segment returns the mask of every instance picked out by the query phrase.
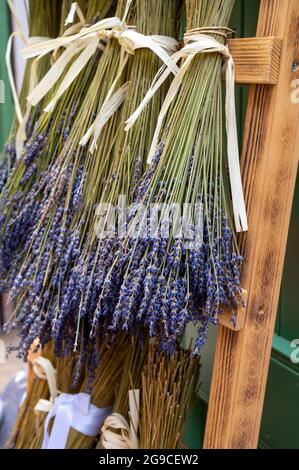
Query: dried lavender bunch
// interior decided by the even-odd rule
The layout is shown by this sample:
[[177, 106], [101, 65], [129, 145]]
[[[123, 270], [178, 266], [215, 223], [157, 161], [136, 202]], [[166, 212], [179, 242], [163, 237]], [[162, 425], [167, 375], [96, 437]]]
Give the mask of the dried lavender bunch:
[[199, 358], [190, 358], [190, 350], [178, 350], [174, 352], [173, 356], [169, 358], [166, 354], [160, 354], [154, 346], [149, 351], [147, 363], [144, 368], [142, 374], [140, 424], [139, 423], [140, 435], [139, 447], [149, 449], [171, 449], [182, 448], [182, 441], [184, 429], [190, 406], [198, 388], [200, 372], [200, 363]]
[[[242, 259], [239, 255], [230, 215], [231, 200], [227, 188], [225, 158], [223, 154], [221, 73], [222, 59], [218, 53], [195, 57], [185, 76], [179, 93], [165, 123], [161, 145], [151, 165], [137, 187], [135, 202], [142, 202], [147, 209], [153, 204], [201, 205], [203, 212], [202, 243], [188, 244], [188, 238], [175, 234], [175, 224], [171, 224], [170, 237], [163, 238], [163, 218], [154, 236], [149, 232], [135, 240], [128, 236], [118, 247], [118, 251], [110, 263], [108, 252], [105, 261], [107, 265], [94, 318], [94, 325], [111, 337], [123, 329], [133, 334], [148, 334], [156, 339], [164, 351], [173, 354], [182, 337], [187, 323], [191, 321], [198, 324], [198, 334], [192, 354], [198, 354], [207, 339], [208, 325], [217, 323], [222, 304], [234, 309], [240, 301], [240, 268]], [[219, 0], [212, 2], [204, 0], [191, 1], [187, 2], [188, 29], [202, 26], [227, 27], [234, 1]]]
[[[161, 353], [154, 341], [150, 341], [149, 349], [143, 352], [141, 361], [138, 357], [134, 359], [135, 364], [133, 368], [134, 376], [130, 379], [124, 380], [119, 393], [121, 398], [120, 407], [115, 404], [113, 411], [121, 415], [129, 423], [131, 418], [129, 410], [129, 390], [140, 390], [140, 405], [139, 420], [137, 432], [138, 448], [149, 449], [173, 449], [182, 448], [182, 442], [185, 424], [188, 416], [189, 409], [198, 390], [200, 371], [200, 358], [190, 358], [190, 349], [177, 349], [170, 358], [166, 353]], [[136, 448], [135, 440], [128, 429], [120, 428], [121, 422], [116, 415], [111, 422], [108, 418], [102, 429], [102, 433], [97, 448]]]
[[[28, 254], [14, 281], [10, 295], [20, 301], [19, 319], [23, 322], [21, 353], [24, 353], [33, 337], [38, 335], [42, 342], [47, 342], [52, 334], [55, 340], [55, 353], [60, 354], [64, 338], [69, 337], [76, 346], [79, 340], [85, 344], [93, 325], [93, 318], [97, 307], [98, 295], [102, 285], [102, 280], [106, 273], [103, 263], [108, 254], [111, 263], [113, 252], [108, 252], [110, 245], [106, 243], [101, 243], [93, 236], [94, 212], [96, 204], [105, 198], [104, 192], [112, 181], [123, 182], [129, 179], [132, 187], [134, 179], [131, 174], [141, 156], [145, 161], [154, 129], [154, 123], [150, 126], [149, 133], [144, 133], [144, 124], [133, 130], [128, 138], [120, 128], [128, 117], [136, 105], [143, 97], [161, 63], [150, 51], [145, 50], [137, 51], [128, 63], [127, 72], [123, 77], [131, 79], [131, 90], [121, 112], [117, 113], [104, 129], [95, 154], [91, 155], [83, 148], [76, 148], [78, 137], [83, 135], [82, 120], [87, 128], [90, 110], [96, 111], [90, 104], [90, 100], [98, 99], [99, 107], [111, 83], [103, 82], [103, 75], [107, 68], [114, 66], [118, 45], [113, 39], [104, 52], [100, 60], [93, 87], [87, 94], [85, 102], [81, 107], [61, 154], [40, 178], [38, 189], [42, 196], [39, 206], [40, 211], [34, 223], [35, 228], [23, 252]], [[153, 7], [153, 3], [138, 0], [136, 8], [136, 25], [138, 30], [146, 34], [155, 33], [173, 35], [176, 28], [177, 2], [154, 2], [159, 15], [146, 21]], [[153, 114], [156, 118], [166, 86], [145, 114], [143, 123], [147, 123]], [[117, 178], [113, 178], [113, 168], [116, 168]], [[115, 73], [110, 76], [114, 79], [118, 67], [114, 67]], [[130, 159], [131, 163], [128, 170], [126, 162]], [[35, 197], [30, 197], [30, 201], [35, 201]], [[129, 154], [131, 147], [134, 152]], [[132, 95], [135, 101], [131, 103]]]
[[[28, 19], [29, 23], [29, 36], [39, 36], [56, 37], [59, 32], [60, 16], [60, 1], [54, 0], [50, 6], [48, 0], [30, 0], [29, 3]], [[0, 195], [3, 191], [9, 178], [13, 178], [12, 174], [15, 167], [17, 158], [15, 142], [19, 124], [15, 116], [13, 121], [11, 131], [4, 149], [3, 155], [0, 155]], [[24, 116], [26, 112], [26, 98], [31, 80], [32, 68], [32, 59], [26, 63], [25, 71], [19, 98], [20, 106]], [[26, 130], [27, 142], [32, 136], [34, 126], [40, 115], [40, 107], [30, 108], [26, 123]], [[8, 256], [5, 252], [4, 257], [0, 255], [0, 290], [4, 290], [8, 287], [7, 276], [7, 264]], [[50, 64], [49, 57], [45, 56], [36, 64], [35, 69], [36, 76], [38, 80], [44, 75], [49, 68]], [[5, 208], [2, 209], [0, 220], [0, 228], [5, 220]], [[65, 3], [70, 3], [69, 0], [64, 0]]]
[[[69, 133], [81, 104], [85, 99], [86, 91], [93, 79], [101, 52], [99, 51], [89, 62], [86, 67], [58, 102], [51, 114], [41, 112], [42, 106], [33, 107], [27, 123], [27, 138], [21, 159], [7, 181], [8, 172], [6, 165], [1, 173], [1, 188], [0, 206], [2, 210], [0, 225], [0, 259], [2, 288], [9, 288], [26, 256], [34, 230], [40, 221], [42, 212], [46, 206], [43, 193], [49, 194], [49, 181], [53, 185], [58, 175], [57, 158], [66, 144]], [[91, 0], [83, 5], [83, 11], [86, 15], [87, 20], [92, 21], [101, 17], [100, 15], [110, 14], [110, 10], [115, 0]], [[70, 9], [71, 0], [65, 0], [60, 7], [63, 15]], [[15, 159], [14, 142], [6, 148], [6, 153]], [[31, 29], [31, 34], [41, 36], [44, 30]], [[51, 96], [47, 96], [43, 101], [43, 107], [51, 100]], [[64, 34], [65, 26], [63, 17], [60, 34]], [[22, 93], [22, 102], [28, 87], [26, 85]], [[40, 6], [33, 0], [33, 5]], [[45, 2], [48, 9], [50, 2]], [[40, 70], [39, 76], [43, 76]]]
[[[26, 231], [27, 236], [21, 247], [20, 260], [14, 255], [14, 266], [10, 267], [10, 273], [13, 283], [10, 293], [11, 298], [17, 300], [18, 319], [23, 322], [21, 355], [25, 355], [27, 349], [34, 337], [38, 336], [45, 345], [50, 337], [52, 322], [56, 323], [60, 307], [63, 315], [66, 308], [65, 295], [69, 296], [69, 287], [63, 284], [64, 277], [68, 272], [70, 263], [79, 255], [79, 236], [84, 221], [72, 232], [71, 222], [81, 206], [82, 192], [85, 176], [83, 172], [85, 161], [92, 158], [84, 147], [79, 146], [80, 140], [92, 122], [98, 109], [102, 106], [108, 92], [119, 73], [121, 59], [120, 46], [115, 38], [111, 38], [97, 63], [90, 85], [85, 92], [80, 88], [80, 92], [84, 94], [80, 108], [74, 113], [74, 121], [70, 126], [66, 125], [63, 134], [68, 130], [70, 134], [62, 137], [58, 121], [54, 123], [50, 122], [45, 134], [51, 144], [53, 139], [47, 133], [56, 132], [63, 141], [60, 152], [50, 156], [52, 164], [40, 159], [39, 178], [35, 178], [35, 186], [31, 184], [25, 192], [26, 205], [15, 220], [7, 216], [8, 224], [15, 222], [20, 223], [21, 230], [24, 230], [24, 220], [28, 220], [26, 212], [33, 213], [33, 219], [30, 225], [30, 231]], [[122, 17], [125, 10], [126, 0], [119, 0], [116, 15]], [[58, 355], [64, 339], [70, 336], [66, 332], [64, 336], [59, 334], [55, 350]], [[71, 329], [75, 328], [72, 317], [65, 319], [70, 322]], [[51, 288], [43, 289], [48, 279]], [[45, 322], [45, 313], [48, 309], [49, 314]], [[38, 144], [38, 149], [46, 147], [44, 141], [41, 148]], [[74, 276], [69, 286], [73, 286]], [[8, 237], [4, 237], [4, 242], [7, 243]], [[41, 140], [45, 137], [39, 136]]]

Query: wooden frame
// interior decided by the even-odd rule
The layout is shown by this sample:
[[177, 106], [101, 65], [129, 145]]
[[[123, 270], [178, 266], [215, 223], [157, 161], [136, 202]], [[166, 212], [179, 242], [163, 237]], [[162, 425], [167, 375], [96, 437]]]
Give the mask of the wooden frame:
[[299, 0], [261, 0], [257, 37], [274, 36], [282, 39], [279, 74], [277, 85], [250, 85], [241, 165], [242, 163], [243, 180], [249, 220], [249, 232], [240, 237], [241, 248], [245, 258], [242, 277], [242, 285], [248, 291], [248, 296], [244, 326], [240, 331], [234, 331], [221, 324], [219, 326], [204, 443], [204, 448], [256, 448], [257, 446], [272, 344], [292, 203], [298, 165], [299, 143], [299, 104], [293, 103], [291, 97], [293, 80], [299, 79], [299, 29]]

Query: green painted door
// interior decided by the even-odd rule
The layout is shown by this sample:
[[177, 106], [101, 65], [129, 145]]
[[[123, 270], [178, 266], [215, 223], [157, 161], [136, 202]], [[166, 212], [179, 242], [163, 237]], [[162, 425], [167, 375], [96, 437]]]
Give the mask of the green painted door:
[[[260, 436], [260, 447], [271, 448], [299, 448], [299, 363], [295, 364], [291, 360], [291, 353], [299, 359], [299, 351], [297, 355], [291, 345], [292, 340], [299, 339], [299, 298], [298, 294], [299, 264], [299, 183], [297, 178], [297, 186], [295, 195], [286, 256], [275, 332], [263, 414]], [[209, 340], [202, 356], [202, 385], [200, 391], [200, 398], [191, 411], [186, 433], [186, 444], [191, 447], [197, 448], [202, 446], [212, 370], [214, 352], [216, 340], [216, 329], [212, 328], [210, 332]], [[237, 37], [246, 37], [255, 36], [259, 7], [259, 0], [237, 0], [230, 26], [235, 29]], [[247, 87], [237, 87], [237, 108], [239, 135], [241, 144], [247, 101]]]

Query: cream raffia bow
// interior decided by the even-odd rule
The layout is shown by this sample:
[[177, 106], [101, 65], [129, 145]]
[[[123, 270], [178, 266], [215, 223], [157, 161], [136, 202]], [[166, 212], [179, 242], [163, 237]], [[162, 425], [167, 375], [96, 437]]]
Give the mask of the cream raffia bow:
[[[117, 39], [122, 49], [118, 74], [95, 120], [83, 137], [80, 143], [81, 147], [85, 145], [93, 134], [93, 140], [90, 150], [93, 151], [96, 147], [96, 142], [103, 127], [113, 114], [120, 106], [124, 100], [128, 87], [128, 82], [115, 92], [115, 88], [128, 59], [128, 55], [134, 54], [136, 49], [147, 48], [157, 55], [173, 74], [178, 73], [178, 67], [171, 60], [171, 55], [177, 48], [178, 42], [174, 39], [169, 37], [157, 35], [146, 36], [137, 32], [134, 27], [128, 26], [125, 22], [132, 0], [127, 0], [124, 16], [122, 20], [116, 17], [106, 18], [92, 25], [85, 25], [78, 30], [78, 24], [68, 29], [63, 36], [53, 39], [43, 40], [27, 46], [20, 52], [24, 59], [36, 57], [40, 58], [51, 52], [55, 52], [61, 47], [65, 47], [64, 51], [40, 82], [32, 91], [27, 98], [30, 105], [36, 106], [46, 94], [52, 89], [75, 56], [76, 58], [61, 82], [52, 100], [45, 108], [45, 112], [52, 112], [58, 100], [76, 78], [99, 48], [103, 49], [103, 43], [112, 38]], [[79, 27], [85, 21], [84, 17], [77, 3], [73, 3], [65, 23], [69, 25], [73, 20], [76, 11], [80, 20]]]
[[114, 413], [106, 418], [101, 430], [102, 433], [101, 438], [101, 444], [106, 449], [138, 449], [138, 435], [137, 435], [139, 423], [140, 401], [140, 390], [134, 389], [129, 391], [129, 393], [130, 425], [123, 416], [118, 413]]
[[11, 90], [14, 103], [16, 116], [19, 126], [16, 135], [16, 150], [17, 156], [20, 156], [23, 147], [23, 143], [26, 138], [26, 131], [25, 129], [26, 117], [23, 116], [14, 79], [14, 76], [12, 68], [11, 59], [12, 47], [14, 38], [19, 37], [25, 45], [28, 43], [22, 30], [21, 22], [20, 22], [14, 5], [12, 0], [7, 0], [8, 5], [15, 22], [18, 30], [11, 33], [8, 39], [5, 58], [6, 62], [7, 71]]
[[[226, 116], [227, 150], [234, 217], [237, 232], [248, 230], [247, 218], [242, 185], [239, 157], [235, 105], [235, 71], [234, 62], [227, 45], [222, 44], [212, 37], [202, 33], [198, 30], [191, 30], [184, 35], [184, 47], [179, 51], [172, 55], [172, 61], [177, 64], [180, 59], [185, 59], [178, 73], [173, 80], [171, 84], [159, 114], [157, 124], [148, 158], [148, 164], [150, 164], [155, 152], [164, 119], [172, 102], [178, 93], [184, 77], [194, 58], [197, 54], [213, 53], [217, 52], [223, 55], [226, 61], [226, 99], [225, 108]], [[157, 74], [148, 92], [136, 110], [127, 121], [125, 129], [127, 131], [132, 127], [147, 104], [165, 80], [170, 75], [171, 71], [167, 65], [163, 65]]]
[[58, 393], [56, 378], [56, 371], [50, 360], [42, 356], [40, 356], [34, 360], [33, 365], [33, 370], [36, 376], [43, 380], [47, 380], [48, 385], [50, 393], [50, 397], [49, 400], [43, 399], [39, 399], [34, 409], [35, 412], [38, 413], [40, 412], [49, 413], [59, 392]]
[[[12, 0], [7, 0], [10, 11], [17, 27], [17, 31], [12, 32], [8, 40], [6, 52], [6, 63], [9, 81], [14, 102], [16, 115], [19, 125], [16, 134], [16, 150], [17, 158], [20, 158], [26, 136], [26, 123], [30, 113], [31, 103], [27, 100], [25, 115], [23, 116], [19, 100], [13, 73], [11, 61], [11, 56], [13, 41], [14, 37], [19, 37], [25, 45], [26, 47], [32, 45], [45, 41], [49, 41], [49, 38], [41, 37], [32, 37], [28, 39], [25, 36], [22, 30], [22, 26], [17, 14], [15, 6]], [[70, 11], [66, 20], [65, 24], [73, 23], [75, 12], [78, 15], [80, 22], [67, 29], [63, 36], [67, 36], [80, 30], [80, 29], [85, 23], [84, 16], [76, 1], [74, 2], [71, 7]], [[37, 66], [38, 62], [44, 55], [40, 55], [31, 63], [31, 72], [29, 84], [29, 93], [33, 90], [37, 82]]]

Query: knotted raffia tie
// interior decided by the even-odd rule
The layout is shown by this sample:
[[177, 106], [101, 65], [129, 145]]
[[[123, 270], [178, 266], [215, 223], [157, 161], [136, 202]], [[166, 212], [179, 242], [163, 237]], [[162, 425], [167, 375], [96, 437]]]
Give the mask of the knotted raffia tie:
[[[10, 11], [17, 27], [17, 31], [12, 32], [8, 40], [6, 52], [6, 62], [10, 86], [14, 102], [16, 116], [19, 124], [16, 134], [16, 150], [17, 158], [20, 157], [26, 137], [26, 123], [30, 114], [31, 104], [27, 99], [25, 115], [23, 116], [19, 100], [11, 64], [11, 56], [13, 41], [14, 37], [19, 37], [26, 47], [34, 46], [36, 44], [49, 40], [49, 38], [36, 37], [26, 38], [22, 30], [22, 26], [17, 14], [15, 6], [12, 0], [7, 0]], [[74, 15], [77, 12], [80, 22], [67, 29], [63, 36], [68, 36], [79, 31], [84, 24], [85, 20], [82, 12], [75, 1], [71, 8], [65, 24], [73, 23]], [[36, 58], [31, 64], [29, 86], [29, 95], [36, 85], [37, 81], [37, 67], [39, 60], [46, 54], [42, 54]], [[55, 50], [53, 55], [55, 57]]]
[[49, 400], [43, 399], [39, 399], [34, 409], [36, 413], [42, 412], [47, 413], [50, 411], [59, 392], [58, 393], [56, 378], [56, 371], [50, 360], [42, 356], [40, 356], [33, 361], [33, 370], [36, 376], [43, 380], [47, 380], [47, 383], [49, 388], [50, 396]]
[[123, 416], [118, 413], [114, 413], [106, 418], [101, 430], [102, 434], [101, 437], [101, 444], [106, 449], [138, 449], [138, 435], [137, 435], [139, 423], [140, 391], [136, 389], [128, 391], [129, 393], [130, 425]]
[[[156, 128], [148, 158], [148, 163], [150, 164], [154, 155], [158, 143], [163, 121], [169, 109], [170, 105], [178, 93], [184, 77], [194, 58], [197, 54], [219, 53], [224, 57], [226, 70], [226, 99], [225, 108], [226, 116], [227, 150], [231, 190], [235, 224], [237, 232], [246, 231], [248, 227], [241, 177], [239, 157], [235, 105], [235, 71], [234, 62], [227, 45], [221, 43], [209, 35], [202, 33], [205, 31], [213, 35], [218, 34], [226, 37], [227, 28], [199, 28], [187, 32], [184, 37], [184, 47], [179, 51], [172, 55], [172, 61], [177, 64], [180, 59], [184, 59], [179, 71], [172, 82], [162, 106], [158, 118]], [[149, 90], [137, 109], [127, 121], [125, 129], [127, 131], [132, 127], [147, 104], [172, 71], [165, 65], [163, 65], [152, 84]]]
[[19, 101], [15, 82], [12, 68], [11, 57], [13, 42], [14, 38], [19, 37], [26, 46], [28, 42], [22, 30], [21, 23], [17, 15], [16, 9], [12, 1], [13, 0], [7, 0], [8, 5], [18, 30], [11, 33], [8, 39], [5, 60], [6, 58], [6, 64], [9, 81], [15, 108], [15, 112], [17, 120], [19, 124], [18, 129], [16, 133], [16, 152], [18, 157], [20, 155], [23, 147], [23, 143], [26, 138], [25, 124], [28, 112], [24, 118]]
[[[176, 40], [167, 36], [153, 35], [148, 36], [138, 33], [135, 28], [127, 25], [125, 21], [129, 11], [132, 0], [127, 0], [125, 11], [122, 20], [116, 17], [106, 18], [92, 25], [88, 25], [77, 2], [73, 3], [65, 22], [66, 25], [72, 23], [76, 12], [80, 21], [66, 30], [64, 34], [56, 39], [42, 38], [30, 38], [26, 46], [21, 52], [22, 58], [26, 59], [35, 58], [39, 60], [48, 53], [52, 52], [55, 58], [58, 50], [63, 47], [65, 49], [40, 82], [32, 90], [27, 97], [27, 101], [30, 106], [35, 106], [45, 97], [58, 81], [68, 66], [73, 61], [49, 104], [45, 108], [45, 112], [51, 112], [59, 99], [87, 64], [98, 48], [102, 49], [108, 40], [114, 39], [118, 41], [122, 50], [117, 77], [108, 93], [107, 97], [95, 120], [81, 140], [80, 145], [85, 146], [93, 134], [93, 140], [90, 151], [94, 151], [100, 132], [105, 124], [122, 103], [128, 88], [128, 82], [115, 92], [116, 86], [128, 59], [128, 55], [134, 54], [136, 49], [145, 48], [150, 49], [174, 74], [178, 73], [178, 68], [170, 59], [171, 54], [176, 50], [178, 44]], [[19, 121], [24, 133], [24, 122], [18, 102], [16, 91], [14, 95]], [[15, 90], [14, 83], [11, 75], [11, 89]], [[23, 134], [23, 142], [25, 137]]]

